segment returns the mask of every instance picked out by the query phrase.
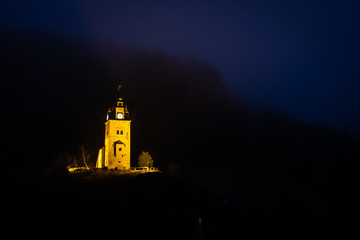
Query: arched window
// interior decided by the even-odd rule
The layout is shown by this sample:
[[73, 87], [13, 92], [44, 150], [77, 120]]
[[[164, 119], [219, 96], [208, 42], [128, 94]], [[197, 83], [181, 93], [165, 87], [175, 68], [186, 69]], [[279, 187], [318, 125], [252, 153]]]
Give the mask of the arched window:
[[123, 130], [121, 130], [120, 133], [120, 135], [123, 135]]
[[119, 130], [117, 130], [116, 134], [119, 135]]

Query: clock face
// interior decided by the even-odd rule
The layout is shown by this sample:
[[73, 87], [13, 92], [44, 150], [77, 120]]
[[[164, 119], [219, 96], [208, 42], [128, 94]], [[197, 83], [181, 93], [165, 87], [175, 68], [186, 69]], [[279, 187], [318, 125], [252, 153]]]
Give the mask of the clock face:
[[118, 113], [117, 116], [118, 119], [123, 119], [123, 114], [122, 113]]

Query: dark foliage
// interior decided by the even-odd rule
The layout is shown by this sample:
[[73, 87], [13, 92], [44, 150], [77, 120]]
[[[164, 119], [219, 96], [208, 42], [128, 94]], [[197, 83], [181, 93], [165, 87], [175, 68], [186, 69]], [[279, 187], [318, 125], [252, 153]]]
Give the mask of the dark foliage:
[[[0, 41], [2, 74], [1, 102], [3, 114], [2, 121], [2, 135], [6, 142], [3, 146], [3, 162], [9, 165], [3, 176], [6, 183], [19, 181], [18, 185], [9, 185], [10, 193], [21, 199], [23, 194], [36, 196], [34, 206], [46, 212], [48, 207], [54, 211], [44, 217], [52, 219], [63, 218], [60, 223], [72, 218], [62, 213], [62, 209], [77, 205], [78, 216], [83, 215], [86, 221], [98, 221], [98, 217], [114, 216], [109, 213], [88, 213], [78, 203], [92, 199], [85, 207], [90, 208], [99, 200], [121, 198], [123, 206], [136, 207], [132, 187], [141, 192], [148, 181], [133, 182], [126, 188], [126, 179], [108, 184], [113, 188], [124, 189], [113, 195], [107, 195], [106, 184], [100, 185], [85, 183], [84, 186], [61, 171], [47, 170], [62, 164], [57, 156], [66, 152], [74, 154], [82, 143], [94, 152], [103, 145], [105, 115], [108, 107], [115, 101], [117, 84], [123, 84], [123, 96], [129, 110], [132, 121], [132, 156], [138, 156], [143, 150], [150, 151], [156, 166], [176, 177], [175, 182], [181, 181], [182, 187], [194, 186], [182, 194], [182, 198], [172, 197], [165, 199], [168, 188], [171, 197], [177, 187], [161, 185], [161, 194], [147, 192], [143, 197], [151, 199], [158, 208], [174, 221], [164, 236], [172, 231], [175, 236], [196, 231], [183, 219], [193, 219], [192, 213], [199, 210], [185, 198], [193, 196], [193, 190], [201, 196], [198, 204], [204, 208], [212, 225], [208, 228], [214, 238], [230, 237], [229, 231], [245, 238], [266, 237], [270, 236], [289, 238], [313, 235], [324, 236], [351, 234], [355, 233], [359, 211], [358, 178], [359, 140], [350, 134], [307, 124], [270, 111], [254, 114], [246, 101], [236, 101], [228, 98], [225, 88], [215, 68], [190, 57], [178, 56], [169, 56], [161, 52], [131, 47], [116, 47], [103, 44], [90, 43], [31, 32], [19, 33], [4, 31]], [[120, 216], [134, 217], [128, 212], [121, 214], [123, 207], [118, 210], [110, 210], [132, 229], [147, 222], [134, 224], [138, 219], [133, 219], [129, 222]], [[12, 186], [20, 186], [31, 178], [28, 189], [19, 188], [16, 195]], [[214, 202], [225, 200], [229, 203], [216, 209]], [[177, 212], [172, 215], [163, 206], [160, 201], [166, 201], [167, 207]], [[185, 207], [194, 208], [189, 217], [186, 211], [180, 211]], [[46, 200], [46, 189], [50, 189], [50, 199]], [[65, 228], [53, 226], [55, 232]], [[188, 227], [187, 231], [181, 232], [181, 227]], [[147, 215], [135, 212], [143, 218]], [[87, 225], [95, 227], [94, 222]]]

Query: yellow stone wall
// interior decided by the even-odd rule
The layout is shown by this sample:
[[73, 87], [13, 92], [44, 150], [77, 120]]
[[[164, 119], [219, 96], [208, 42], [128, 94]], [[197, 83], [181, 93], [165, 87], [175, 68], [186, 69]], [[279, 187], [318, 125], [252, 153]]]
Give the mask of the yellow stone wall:
[[104, 158], [104, 164], [108, 169], [125, 170], [130, 169], [130, 149], [131, 137], [130, 126], [131, 120], [115, 119], [109, 119], [105, 124], [105, 135]]

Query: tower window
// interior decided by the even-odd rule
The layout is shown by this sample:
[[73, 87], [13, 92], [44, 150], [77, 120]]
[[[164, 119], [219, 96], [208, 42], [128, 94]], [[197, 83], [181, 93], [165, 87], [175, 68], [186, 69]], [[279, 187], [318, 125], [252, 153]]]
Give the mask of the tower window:
[[121, 130], [120, 133], [120, 135], [123, 135], [123, 130]]
[[119, 148], [119, 151], [122, 151], [122, 148]]
[[117, 130], [116, 134], [119, 135], [119, 130]]

